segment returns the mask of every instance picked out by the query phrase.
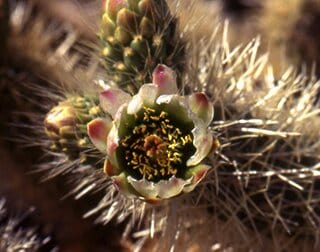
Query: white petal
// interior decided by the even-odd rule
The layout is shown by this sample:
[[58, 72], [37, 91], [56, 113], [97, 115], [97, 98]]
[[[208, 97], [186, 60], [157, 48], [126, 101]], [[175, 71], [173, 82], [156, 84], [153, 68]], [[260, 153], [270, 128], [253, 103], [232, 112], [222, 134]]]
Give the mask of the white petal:
[[173, 176], [168, 180], [162, 180], [155, 184], [155, 187], [157, 187], [159, 192], [158, 195], [158, 197], [162, 199], [166, 199], [179, 195], [183, 190], [185, 186], [190, 184], [192, 180], [192, 176], [190, 179], [186, 180], [179, 178], [175, 178], [177, 177]]
[[141, 109], [143, 105], [147, 105], [148, 106], [153, 105], [158, 95], [158, 89], [155, 85], [151, 84], [144, 84], [140, 89], [138, 94], [134, 96], [130, 102], [129, 101], [127, 113], [130, 114], [135, 114]]
[[194, 137], [193, 144], [195, 146], [196, 150], [195, 154], [189, 158], [187, 162], [187, 166], [194, 166], [200, 163], [209, 153], [212, 147], [213, 143], [213, 137], [209, 131], [208, 130], [195, 127], [192, 131]]
[[159, 91], [157, 87], [153, 84], [144, 84], [140, 89], [138, 94], [141, 98], [142, 99], [144, 104], [146, 105], [150, 105], [154, 104], [155, 101], [158, 96]]
[[110, 87], [100, 93], [100, 105], [104, 111], [108, 113], [109, 113], [113, 118], [116, 113], [121, 105], [130, 101], [131, 97], [128, 93], [126, 93], [119, 89], [113, 88]]
[[138, 180], [135, 179], [130, 176], [127, 179], [128, 181], [136, 191], [144, 197], [148, 199], [152, 199], [157, 197], [159, 188], [155, 187], [155, 183], [153, 182], [148, 181], [144, 179]]
[[178, 98], [178, 96], [176, 95], [161, 95], [157, 98], [156, 103], [159, 104], [169, 104], [174, 98]]
[[147, 199], [166, 199], [179, 195], [183, 190], [185, 186], [190, 184], [193, 178], [192, 177], [187, 180], [186, 180], [173, 176], [168, 180], [160, 180], [160, 181], [156, 183], [145, 180], [146, 179], [137, 180], [129, 176], [128, 181], [136, 191], [140, 193], [141, 195]]
[[143, 106], [143, 101], [139, 95], [135, 95], [131, 100], [128, 105], [127, 112], [129, 114], [133, 115], [137, 113]]
[[178, 91], [176, 81], [176, 73], [170, 68], [164, 65], [158, 65], [154, 71], [153, 74], [153, 83], [157, 86], [159, 90], [159, 94], [174, 94], [178, 93]]

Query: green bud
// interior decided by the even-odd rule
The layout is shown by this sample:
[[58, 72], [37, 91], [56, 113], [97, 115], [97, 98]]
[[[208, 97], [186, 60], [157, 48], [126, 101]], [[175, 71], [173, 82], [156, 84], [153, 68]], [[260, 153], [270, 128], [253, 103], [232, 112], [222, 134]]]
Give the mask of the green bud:
[[127, 9], [121, 9], [118, 14], [117, 19], [117, 25], [121, 26], [128, 30], [128, 31], [135, 32], [137, 31], [137, 23], [136, 23], [138, 16], [133, 12]]
[[115, 34], [114, 36], [117, 41], [118, 41], [124, 46], [129, 45], [132, 39], [132, 38], [129, 32], [125, 30], [125, 29], [121, 27], [117, 27], [116, 32], [115, 30]]
[[152, 23], [149, 18], [143, 17], [140, 23], [140, 27], [141, 35], [145, 38], [149, 39], [152, 38], [152, 37], [154, 33], [154, 28]]
[[[87, 123], [95, 118], [100, 117], [103, 113], [101, 109], [98, 105], [98, 100], [87, 97], [72, 96], [61, 102], [49, 111], [44, 120], [45, 132], [51, 141], [51, 145], [49, 147], [52, 151], [65, 153], [70, 159], [78, 159], [92, 161], [92, 156], [98, 157], [96, 155], [92, 155], [92, 147], [91, 143], [88, 139], [87, 132]], [[87, 154], [91, 158], [85, 157]], [[98, 163], [98, 160], [94, 161]]]

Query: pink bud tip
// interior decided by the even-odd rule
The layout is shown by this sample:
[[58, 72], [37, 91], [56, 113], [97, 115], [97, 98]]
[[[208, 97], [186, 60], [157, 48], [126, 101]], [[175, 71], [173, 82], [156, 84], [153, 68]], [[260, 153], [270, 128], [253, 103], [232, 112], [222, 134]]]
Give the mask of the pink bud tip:
[[153, 73], [153, 84], [154, 84], [159, 88], [160, 94], [173, 94], [177, 93], [176, 78], [176, 73], [170, 68], [164, 65], [158, 65], [155, 69]]

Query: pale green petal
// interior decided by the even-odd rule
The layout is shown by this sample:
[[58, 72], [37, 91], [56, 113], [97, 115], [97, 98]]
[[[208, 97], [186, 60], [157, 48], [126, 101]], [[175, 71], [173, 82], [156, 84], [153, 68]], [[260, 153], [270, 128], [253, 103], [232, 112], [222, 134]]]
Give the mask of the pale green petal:
[[179, 195], [183, 190], [185, 186], [190, 184], [192, 179], [193, 178], [186, 180], [179, 178], [175, 178], [177, 177], [173, 176], [168, 180], [162, 180], [155, 184], [155, 187], [157, 187], [158, 195], [158, 197], [162, 199], [166, 199]]
[[143, 101], [139, 95], [135, 95], [129, 103], [127, 109], [127, 113], [133, 115], [137, 113], [138, 113], [138, 112], [143, 106]]
[[142, 100], [144, 105], [149, 106], [154, 104], [156, 99], [159, 95], [159, 91], [156, 85], [152, 84], [146, 84], [142, 86], [139, 91], [138, 96], [140, 96]]
[[145, 179], [137, 180], [129, 176], [128, 181], [137, 192], [143, 197], [148, 200], [153, 199], [166, 199], [179, 195], [183, 190], [185, 186], [190, 184], [192, 180], [192, 177], [187, 180], [186, 180], [173, 176], [168, 180], [161, 180], [157, 183], [149, 181]]
[[120, 108], [115, 116], [114, 123], [116, 126], [118, 130], [118, 137], [121, 138], [125, 137], [127, 135], [131, 132], [134, 127], [136, 123], [136, 119], [134, 115], [131, 115], [127, 113], [128, 108], [127, 103]]
[[214, 114], [213, 104], [208, 100], [207, 96], [203, 93], [195, 93], [188, 97], [189, 105], [190, 108], [193, 113], [197, 115], [203, 122], [207, 127], [211, 122], [213, 118]]
[[191, 192], [197, 186], [199, 182], [203, 180], [211, 166], [203, 164], [199, 164], [199, 165], [192, 167], [191, 166], [184, 176], [187, 178], [191, 178], [192, 180], [190, 184], [184, 187], [183, 192], [188, 193], [186, 192]]
[[130, 176], [126, 179], [128, 179], [129, 184], [131, 184], [134, 189], [143, 197], [147, 199], [153, 199], [157, 198], [159, 188], [155, 186], [155, 183], [153, 182], [148, 181], [144, 179], [138, 180], [134, 179], [134, 178]]

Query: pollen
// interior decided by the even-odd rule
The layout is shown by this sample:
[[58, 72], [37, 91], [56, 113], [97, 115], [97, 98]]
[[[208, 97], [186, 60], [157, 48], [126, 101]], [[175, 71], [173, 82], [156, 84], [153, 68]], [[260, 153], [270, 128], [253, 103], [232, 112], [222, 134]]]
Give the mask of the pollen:
[[132, 130], [130, 136], [123, 137], [120, 141], [120, 144], [125, 151], [124, 152], [126, 163], [129, 170], [139, 175], [139, 178], [144, 178], [150, 181], [158, 181], [162, 179], [167, 179], [174, 175], [175, 175], [185, 168], [185, 148], [193, 147], [193, 136], [190, 131], [178, 128], [173, 119], [169, 117], [167, 112], [147, 107], [142, 108], [140, 124], [135, 126]]

